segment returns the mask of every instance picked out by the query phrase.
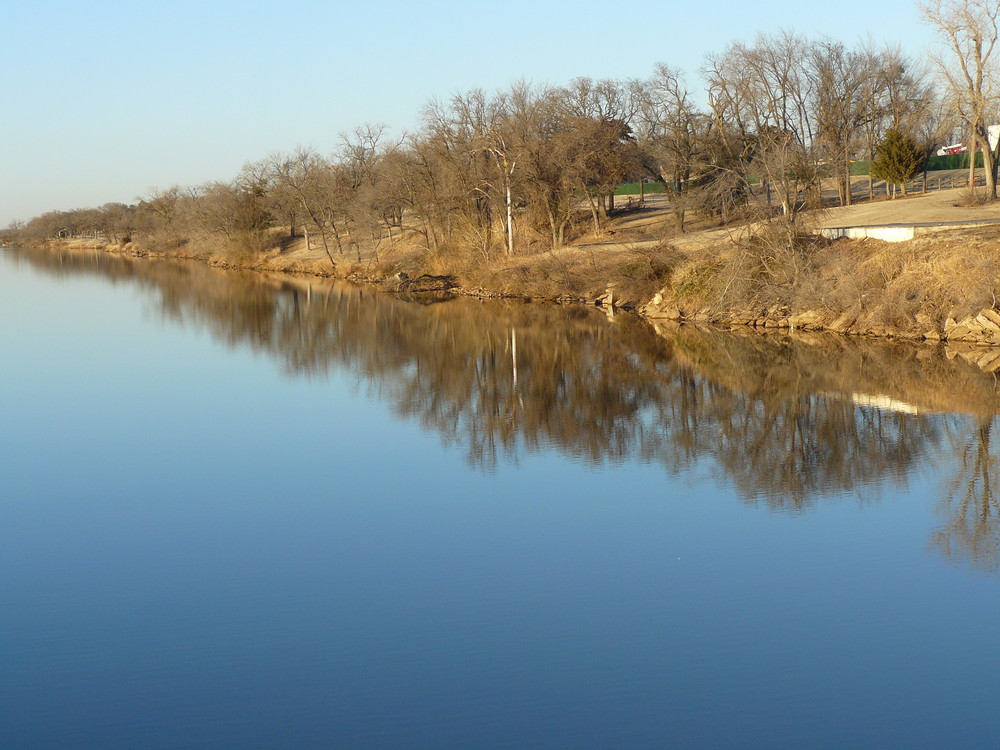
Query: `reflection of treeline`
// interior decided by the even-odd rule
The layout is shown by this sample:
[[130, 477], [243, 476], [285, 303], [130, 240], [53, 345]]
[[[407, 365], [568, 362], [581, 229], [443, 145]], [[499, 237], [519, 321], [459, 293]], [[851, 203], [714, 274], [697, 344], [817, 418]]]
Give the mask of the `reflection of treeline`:
[[460, 253], [468, 260], [487, 261], [492, 257], [561, 246], [586, 224], [599, 233], [614, 207], [616, 188], [625, 180], [653, 180], [668, 194], [675, 226], [682, 231], [689, 212], [724, 221], [767, 206], [791, 216], [816, 193], [821, 177], [837, 177], [842, 203], [851, 201], [847, 185], [852, 157], [872, 158], [886, 135], [902, 133], [928, 150], [940, 139], [942, 120], [932, 102], [933, 94], [918, 66], [895, 49], [857, 48], [785, 34], [759, 37], [752, 46], [736, 42], [705, 60], [708, 108], [698, 108], [681, 72], [661, 64], [648, 79], [604, 80], [577, 79], [563, 87], [516, 85], [495, 94], [473, 91], [426, 105], [419, 128], [398, 141], [389, 141], [382, 126], [365, 126], [343, 136], [339, 148], [329, 157], [307, 149], [248, 163], [234, 179], [195, 187], [153, 190], [134, 205], [115, 203], [88, 210], [54, 212], [32, 219], [22, 231], [30, 238], [86, 234], [166, 248], [201, 237], [255, 251], [277, 240], [271, 229], [282, 228], [323, 249], [331, 260], [381, 252], [403, 240], [433, 255]]
[[911, 467], [934, 460], [944, 438], [954, 433], [955, 418], [944, 416], [950, 412], [994, 413], [1000, 406], [995, 380], [977, 369], [908, 343], [874, 342], [847, 337], [739, 335], [675, 325], [661, 332], [671, 343], [676, 363], [743, 397], [738, 408], [725, 407], [714, 419], [722, 439], [713, 454], [745, 495], [763, 498], [771, 505], [800, 508], [825, 491], [857, 492], [886, 478], [903, 481]]
[[421, 305], [338, 282], [224, 272], [203, 266], [133, 260], [101, 254], [12, 251], [8, 255], [58, 275], [89, 273], [140, 284], [156, 294], [163, 315], [207, 329], [227, 345], [249, 347], [279, 359], [291, 375], [321, 377], [332, 368], [344, 368], [398, 411], [467, 451], [471, 463], [485, 467], [548, 447], [588, 462], [639, 460], [659, 464], [672, 474], [707, 467], [748, 500], [762, 500], [775, 509], [802, 510], [820, 498], [849, 493], [870, 497], [886, 482], [903, 485], [913, 472], [955, 466], [941, 506], [946, 519], [931, 541], [936, 550], [994, 568], [1000, 554], [1000, 503], [996, 501], [999, 462], [990, 441], [999, 399], [995, 379], [958, 359], [950, 360], [914, 346], [843, 338], [741, 336], [686, 327], [657, 332], [636, 317], [619, 315], [612, 321], [592, 308], [460, 300]]
[[[687, 330], [666, 341], [637, 317], [618, 315], [613, 323], [593, 308], [456, 300], [439, 304], [416, 304], [340, 283], [228, 273], [195, 266], [59, 253], [24, 253], [33, 263], [64, 270], [85, 265], [112, 277], [128, 275], [157, 290], [164, 315], [204, 325], [226, 343], [250, 346], [280, 358], [291, 373], [321, 374], [331, 367], [349, 367], [406, 415], [417, 418], [452, 441], [466, 445], [475, 463], [493, 463], [500, 456], [547, 444], [588, 460], [656, 460], [676, 471], [709, 456], [736, 472], [761, 472], [752, 484], [771, 483], [784, 472], [789, 493], [782, 498], [780, 485], [766, 488], [776, 502], [805, 503], [811, 493], [827, 488], [852, 488], [859, 472], [875, 482], [891, 463], [902, 468], [934, 443], [933, 418], [887, 413], [876, 424], [860, 415], [848, 396], [857, 384], [839, 387], [835, 378], [819, 382], [806, 373], [818, 363], [791, 345], [762, 352], [749, 340]], [[774, 452], [740, 468], [736, 453], [755, 449]], [[868, 460], [850, 460], [863, 444], [874, 453]], [[894, 442], [885, 440], [889, 427], [900, 435]], [[816, 482], [816, 486], [792, 487], [796, 481]], [[856, 358], [870, 357], [859, 343]], [[844, 473], [817, 480], [820, 474], [839, 471]]]

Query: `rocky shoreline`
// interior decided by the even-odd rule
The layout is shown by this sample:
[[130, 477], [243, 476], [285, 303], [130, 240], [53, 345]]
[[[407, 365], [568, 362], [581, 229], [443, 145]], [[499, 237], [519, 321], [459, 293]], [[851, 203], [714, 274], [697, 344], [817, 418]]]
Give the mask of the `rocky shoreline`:
[[916, 315], [913, 330], [866, 324], [857, 315], [811, 310], [795, 314], [786, 307], [777, 306], [761, 311], [713, 312], [703, 310], [691, 316], [676, 308], [664, 308], [658, 294], [654, 300], [640, 308], [639, 313], [652, 322], [669, 321], [679, 325], [690, 324], [733, 330], [750, 330], [759, 333], [825, 332], [851, 336], [922, 341], [932, 345], [946, 343], [949, 357], [960, 356], [988, 372], [1000, 370], [1000, 313], [995, 309], [983, 309], [973, 315], [968, 315], [959, 320], [949, 317], [941, 325], [926, 315]]

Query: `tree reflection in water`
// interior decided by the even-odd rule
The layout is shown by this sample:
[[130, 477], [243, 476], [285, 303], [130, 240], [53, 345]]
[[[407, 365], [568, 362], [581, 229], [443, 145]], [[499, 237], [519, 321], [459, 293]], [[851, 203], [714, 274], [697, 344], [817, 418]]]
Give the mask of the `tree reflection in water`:
[[939, 505], [939, 510], [946, 523], [932, 534], [931, 547], [949, 558], [968, 561], [977, 567], [993, 571], [1000, 565], [1000, 506], [996, 495], [1000, 480], [1000, 458], [990, 446], [995, 417], [981, 417], [964, 432], [956, 431], [952, 438], [956, 467], [954, 475], [946, 485], [945, 494]]
[[708, 467], [747, 500], [785, 511], [803, 511], [818, 500], [850, 495], [870, 500], [886, 483], [903, 487], [913, 471], [955, 460], [957, 468], [940, 507], [947, 521], [932, 537], [933, 549], [993, 570], [1000, 560], [1000, 524], [996, 498], [998, 458], [989, 445], [994, 417], [1000, 410], [1000, 396], [994, 378], [958, 359], [952, 361], [926, 348], [902, 343], [863, 342], [844, 337], [739, 335], [684, 327], [657, 329], [632, 316], [618, 315], [613, 322], [594, 308], [467, 300], [404, 300], [340, 282], [220, 271], [199, 265], [133, 260], [101, 254], [13, 251], [17, 258], [55, 274], [95, 273], [115, 281], [126, 279], [152, 291], [162, 316], [209, 329], [219, 342], [258, 350], [282, 362], [289, 375], [322, 378], [334, 367], [350, 371], [373, 394], [441, 436], [445, 444], [463, 447], [471, 463], [486, 470], [534, 451], [555, 450], [588, 462], [654, 461], [672, 474]]

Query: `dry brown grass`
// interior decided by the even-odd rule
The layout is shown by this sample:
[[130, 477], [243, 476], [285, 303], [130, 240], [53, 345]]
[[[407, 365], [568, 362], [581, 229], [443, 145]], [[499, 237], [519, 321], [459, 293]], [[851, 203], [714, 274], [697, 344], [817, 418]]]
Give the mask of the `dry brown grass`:
[[817, 255], [827, 242], [784, 222], [771, 222], [752, 230], [733, 234], [713, 251], [691, 255], [687, 263], [682, 263], [670, 277], [667, 291], [673, 298], [674, 303], [683, 308], [708, 309], [718, 311], [783, 304], [789, 306], [814, 274]]
[[670, 244], [663, 243], [651, 248], [616, 249], [604, 252], [592, 247], [567, 249], [530, 256], [497, 259], [490, 263], [467, 267], [460, 277], [463, 284], [505, 294], [547, 299], [568, 298], [591, 300], [611, 291], [617, 304], [638, 305], [652, 297], [666, 282], [681, 256]]
[[763, 310], [778, 306], [797, 312], [812, 310], [836, 314], [851, 313], [867, 324], [918, 330], [917, 315], [942, 323], [948, 317], [958, 318], [997, 304], [1000, 293], [1000, 227], [985, 227], [935, 234], [904, 243], [840, 240], [833, 242], [770, 225], [762, 231], [740, 239], [710, 255], [691, 258], [672, 273], [666, 291], [670, 303], [686, 311], [709, 310], [723, 312], [748, 309]]

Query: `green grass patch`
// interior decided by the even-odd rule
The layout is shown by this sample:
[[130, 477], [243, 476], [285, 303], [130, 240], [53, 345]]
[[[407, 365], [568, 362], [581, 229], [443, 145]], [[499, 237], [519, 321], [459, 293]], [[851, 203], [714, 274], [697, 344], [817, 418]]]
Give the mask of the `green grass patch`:
[[[617, 196], [636, 196], [640, 194], [640, 187], [639, 183], [625, 183], [617, 187], [615, 194]], [[664, 188], [662, 184], [658, 183], [646, 183], [643, 190], [644, 194], [659, 194], [664, 192]]]

